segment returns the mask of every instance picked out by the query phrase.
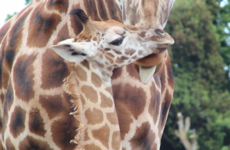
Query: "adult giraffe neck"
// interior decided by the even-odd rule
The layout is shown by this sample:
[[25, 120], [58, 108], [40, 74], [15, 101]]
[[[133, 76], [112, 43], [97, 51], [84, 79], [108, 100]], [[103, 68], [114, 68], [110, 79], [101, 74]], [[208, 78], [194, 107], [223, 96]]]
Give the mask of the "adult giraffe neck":
[[121, 12], [122, 18], [124, 24], [128, 24], [151, 28], [153, 27], [161, 29], [164, 29], [167, 23], [168, 18], [174, 3], [177, 0], [160, 0], [162, 1], [156, 0], [116, 0], [116, 3]]

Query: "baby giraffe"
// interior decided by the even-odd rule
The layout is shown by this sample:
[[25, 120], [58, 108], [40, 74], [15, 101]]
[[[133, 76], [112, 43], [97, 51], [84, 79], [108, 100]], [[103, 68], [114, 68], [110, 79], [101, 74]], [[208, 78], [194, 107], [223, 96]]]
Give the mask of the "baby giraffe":
[[166, 50], [168, 46], [173, 44], [174, 40], [166, 33], [159, 29], [147, 29], [123, 24], [113, 20], [97, 22], [99, 21], [92, 21], [81, 9], [74, 9], [71, 14], [73, 15], [77, 15], [83, 26], [82, 32], [74, 39], [69, 39], [60, 42], [51, 48], [59, 55], [66, 60], [71, 72], [70, 76], [64, 80], [65, 89], [73, 98], [72, 102], [74, 107], [74, 112], [70, 114], [75, 117], [78, 124], [78, 130], [76, 136], [71, 142], [78, 144], [78, 149], [91, 150], [116, 150], [121, 149], [121, 143], [119, 126], [116, 111], [114, 104], [111, 82], [112, 69], [124, 66], [153, 53], [160, 53]]

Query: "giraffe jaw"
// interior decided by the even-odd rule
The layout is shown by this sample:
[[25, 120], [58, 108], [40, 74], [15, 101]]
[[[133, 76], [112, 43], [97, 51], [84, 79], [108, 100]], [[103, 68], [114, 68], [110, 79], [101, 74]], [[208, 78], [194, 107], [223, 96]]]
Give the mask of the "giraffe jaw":
[[158, 65], [151, 67], [144, 67], [139, 65], [139, 72], [141, 80], [142, 83], [145, 84], [146, 84], [150, 81], [154, 74], [156, 70], [157, 66]]

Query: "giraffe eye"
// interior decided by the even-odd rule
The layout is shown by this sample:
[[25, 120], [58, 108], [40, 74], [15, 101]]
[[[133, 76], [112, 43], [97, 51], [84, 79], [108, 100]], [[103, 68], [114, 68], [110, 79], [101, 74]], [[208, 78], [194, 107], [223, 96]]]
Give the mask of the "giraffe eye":
[[119, 38], [118, 38], [111, 42], [109, 43], [116, 46], [117, 46], [121, 45], [125, 37], [123, 36]]

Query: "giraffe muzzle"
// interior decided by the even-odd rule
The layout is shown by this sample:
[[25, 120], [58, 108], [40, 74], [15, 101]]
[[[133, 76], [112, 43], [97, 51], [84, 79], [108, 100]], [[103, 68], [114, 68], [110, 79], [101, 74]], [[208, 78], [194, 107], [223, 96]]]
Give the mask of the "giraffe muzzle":
[[165, 44], [161, 45], [157, 45], [159, 46], [156, 48], [159, 52], [160, 53], [161, 53], [168, 49], [169, 45], [170, 44]]
[[[154, 31], [154, 35], [151, 37], [152, 41], [156, 42], [157, 44], [158, 45], [154, 48], [152, 50], [153, 53], [146, 57], [141, 59], [134, 63], [137, 64], [139, 67], [139, 72], [140, 78], [143, 84], [147, 84], [151, 79], [157, 70], [160, 70], [156, 68], [158, 67], [158, 66], [162, 61], [164, 55], [163, 54], [168, 48], [169, 46], [174, 44], [174, 40], [168, 33], [163, 31], [164, 30], [156, 29]], [[155, 56], [160, 56], [159, 58]], [[155, 57], [152, 57], [153, 56]]]

